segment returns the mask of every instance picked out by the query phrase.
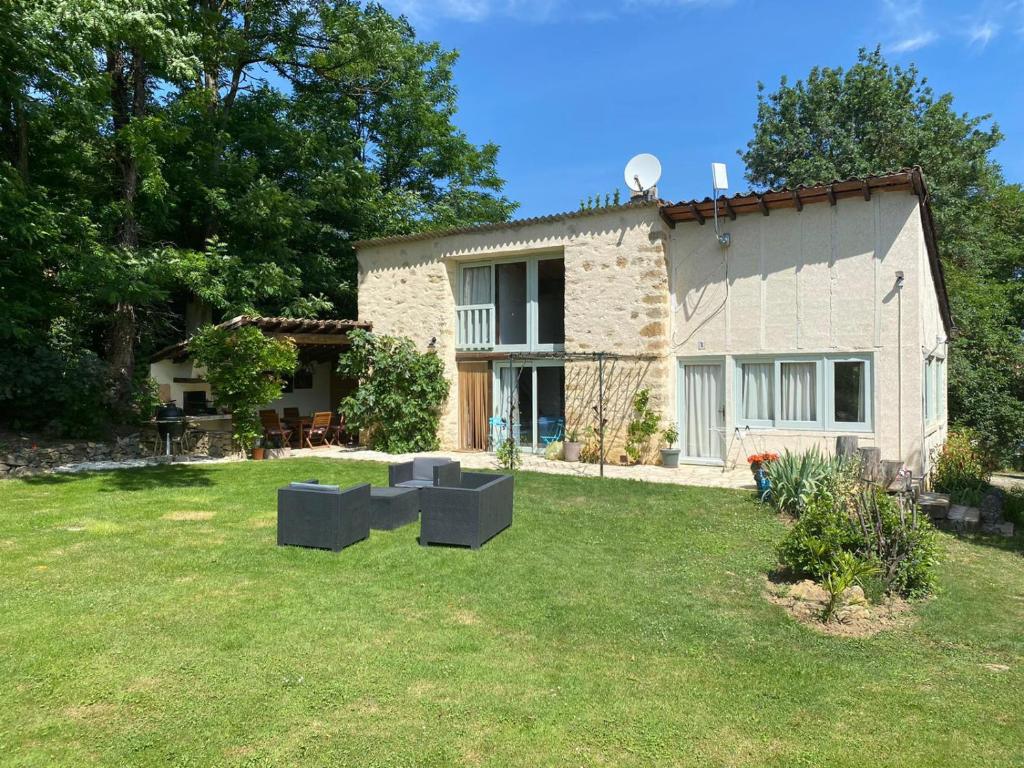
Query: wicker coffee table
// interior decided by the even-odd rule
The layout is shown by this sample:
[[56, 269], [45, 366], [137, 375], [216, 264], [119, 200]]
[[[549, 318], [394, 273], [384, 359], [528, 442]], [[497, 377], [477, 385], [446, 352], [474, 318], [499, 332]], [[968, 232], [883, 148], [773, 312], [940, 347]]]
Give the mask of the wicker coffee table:
[[371, 492], [371, 508], [370, 525], [372, 529], [381, 530], [392, 530], [417, 521], [419, 513], [419, 492], [418, 488], [392, 487], [372, 487]]

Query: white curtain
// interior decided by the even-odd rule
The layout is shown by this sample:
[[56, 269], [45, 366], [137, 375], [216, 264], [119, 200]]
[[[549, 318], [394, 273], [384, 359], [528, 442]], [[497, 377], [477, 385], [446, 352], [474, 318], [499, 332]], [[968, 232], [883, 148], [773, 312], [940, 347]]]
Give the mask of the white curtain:
[[717, 365], [685, 365], [684, 370], [684, 395], [686, 455], [692, 458], [721, 458], [722, 435], [720, 431], [719, 406], [721, 399], [721, 367]]
[[784, 421], [816, 421], [816, 363], [781, 363], [781, 411], [780, 418]]
[[743, 363], [741, 367], [742, 395], [742, 415], [745, 420], [771, 420], [773, 416], [773, 387], [774, 367], [772, 363], [754, 364]]
[[462, 301], [463, 305], [487, 304], [491, 303], [491, 274], [489, 266], [462, 268]]

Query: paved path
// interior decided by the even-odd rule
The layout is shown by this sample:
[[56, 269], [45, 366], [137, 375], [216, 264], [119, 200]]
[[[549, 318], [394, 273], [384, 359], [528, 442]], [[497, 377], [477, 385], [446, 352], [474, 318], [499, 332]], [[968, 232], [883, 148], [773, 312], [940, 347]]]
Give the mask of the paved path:
[[[754, 489], [751, 472], [745, 465], [732, 470], [708, 466], [684, 465], [676, 469], [647, 465], [627, 466], [605, 465], [605, 476], [610, 477], [671, 484], [711, 487]], [[469, 469], [497, 469], [498, 465], [493, 455], [481, 452], [428, 452], [413, 454], [391, 454], [367, 449], [329, 447], [290, 450], [290, 457], [318, 457], [390, 463], [407, 461], [416, 456], [449, 457], [460, 461], [463, 467]], [[555, 474], [595, 477], [600, 473], [598, 465], [549, 460], [532, 454], [523, 454], [522, 470]]]

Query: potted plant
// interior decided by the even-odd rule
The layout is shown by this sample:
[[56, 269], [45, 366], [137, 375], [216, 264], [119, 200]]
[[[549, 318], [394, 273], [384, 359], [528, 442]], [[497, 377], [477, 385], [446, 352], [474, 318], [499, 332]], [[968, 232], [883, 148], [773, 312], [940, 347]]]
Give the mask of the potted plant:
[[677, 468], [679, 464], [680, 448], [673, 448], [678, 438], [678, 431], [675, 425], [670, 425], [662, 432], [662, 436], [668, 447], [660, 449], [662, 465], [667, 468]]
[[767, 469], [766, 465], [778, 459], [779, 455], [773, 452], [763, 452], [750, 455], [747, 459], [754, 477], [757, 478], [759, 471], [763, 468]]
[[572, 428], [567, 433], [567, 437], [563, 444], [563, 451], [564, 461], [569, 462], [579, 462], [582, 448], [582, 444], [579, 440], [578, 429]]
[[262, 445], [262, 438], [256, 438], [254, 442], [254, 446], [252, 450], [252, 460], [264, 460], [264, 453], [265, 449]]

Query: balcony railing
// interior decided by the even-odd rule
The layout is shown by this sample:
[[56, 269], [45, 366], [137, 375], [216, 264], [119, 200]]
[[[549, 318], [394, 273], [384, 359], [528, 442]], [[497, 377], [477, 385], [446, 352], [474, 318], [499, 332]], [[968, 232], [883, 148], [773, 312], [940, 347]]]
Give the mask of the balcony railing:
[[481, 350], [494, 348], [494, 304], [478, 304], [476, 305], [465, 305], [456, 307], [457, 335], [457, 348], [461, 350]]

